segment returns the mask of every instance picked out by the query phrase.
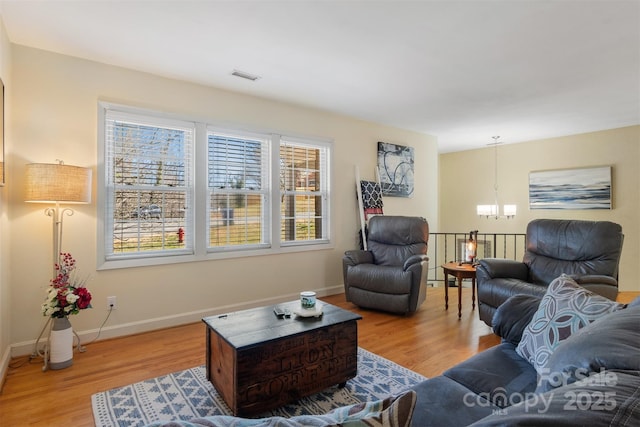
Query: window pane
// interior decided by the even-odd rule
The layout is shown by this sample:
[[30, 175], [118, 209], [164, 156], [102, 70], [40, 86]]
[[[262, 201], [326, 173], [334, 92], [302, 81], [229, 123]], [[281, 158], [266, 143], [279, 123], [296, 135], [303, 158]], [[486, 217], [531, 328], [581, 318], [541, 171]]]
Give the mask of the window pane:
[[112, 130], [114, 157], [114, 180], [116, 185], [150, 185], [183, 186], [185, 182], [185, 131], [183, 130], [154, 127], [121, 122], [114, 122]]
[[264, 144], [262, 140], [252, 140], [213, 134], [209, 134], [208, 140], [209, 144], [209, 186], [215, 188], [226, 188], [258, 190], [262, 188], [262, 167]]
[[118, 254], [152, 250], [186, 249], [185, 236], [187, 227], [185, 217], [185, 204], [186, 196], [184, 192], [178, 192], [116, 191], [115, 202], [115, 211], [113, 253]]
[[211, 195], [209, 223], [209, 247], [261, 244], [264, 240], [262, 225], [263, 209], [262, 197], [258, 195], [228, 194], [224, 195]]

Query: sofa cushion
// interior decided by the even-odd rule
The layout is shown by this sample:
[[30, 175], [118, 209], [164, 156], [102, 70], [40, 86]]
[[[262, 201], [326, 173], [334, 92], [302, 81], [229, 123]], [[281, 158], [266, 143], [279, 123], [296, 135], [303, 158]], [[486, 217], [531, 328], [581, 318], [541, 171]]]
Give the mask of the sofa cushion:
[[456, 427], [468, 425], [489, 415], [493, 412], [500, 409], [482, 396], [477, 395], [459, 383], [444, 376], [439, 376], [422, 382], [412, 387], [417, 394], [416, 404], [411, 427]]
[[504, 342], [496, 346], [488, 349], [476, 355], [445, 371], [443, 375], [461, 384], [475, 394], [482, 396], [493, 404], [501, 408], [516, 403], [509, 398], [513, 395], [517, 397], [536, 390], [537, 373], [530, 364], [516, 353], [514, 344]]
[[255, 419], [242, 418], [230, 416], [212, 416], [184, 421], [154, 422], [146, 427], [304, 427], [326, 427], [344, 425], [355, 427], [370, 427], [374, 426], [385, 427], [409, 427], [415, 406], [416, 400], [416, 394], [412, 389], [396, 397], [390, 397], [382, 400], [360, 403], [335, 409], [324, 415], [305, 415], [288, 418], [280, 417], [274, 417]]
[[472, 424], [471, 427], [522, 426], [550, 427], [573, 426], [607, 427], [614, 426], [640, 426], [640, 373], [631, 371], [606, 371], [580, 381], [545, 393], [532, 395], [524, 402], [501, 410]]
[[605, 369], [615, 369], [640, 371], [640, 306], [634, 306], [610, 314], [595, 321], [574, 334], [559, 345], [550, 357], [541, 375], [539, 384], [538, 391], [543, 392], [566, 384], [570, 384]]
[[530, 362], [539, 373], [541, 372], [553, 352], [561, 342], [580, 329], [602, 316], [616, 310], [623, 308], [625, 306], [595, 294], [581, 287], [569, 276], [561, 275], [550, 283], [548, 288], [540, 303], [538, 308], [531, 321], [523, 333], [522, 338], [516, 349], [519, 355]]

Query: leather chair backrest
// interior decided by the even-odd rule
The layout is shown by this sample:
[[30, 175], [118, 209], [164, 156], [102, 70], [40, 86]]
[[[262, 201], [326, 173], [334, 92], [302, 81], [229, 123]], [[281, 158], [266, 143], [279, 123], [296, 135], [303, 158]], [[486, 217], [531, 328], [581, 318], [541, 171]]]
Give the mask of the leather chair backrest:
[[423, 218], [417, 217], [395, 216], [389, 216], [384, 215], [372, 217], [369, 221], [367, 244], [368, 250], [372, 252], [375, 264], [391, 266], [402, 266], [410, 256], [418, 254], [426, 254], [429, 235], [429, 229], [427, 221]]
[[623, 238], [622, 227], [618, 224], [607, 221], [560, 220], [545, 219], [539, 219], [529, 222], [527, 229], [527, 239], [526, 250], [523, 261], [529, 268], [529, 282], [546, 285], [563, 273], [568, 274], [592, 274], [605, 275], [617, 278], [619, 262], [622, 250]]

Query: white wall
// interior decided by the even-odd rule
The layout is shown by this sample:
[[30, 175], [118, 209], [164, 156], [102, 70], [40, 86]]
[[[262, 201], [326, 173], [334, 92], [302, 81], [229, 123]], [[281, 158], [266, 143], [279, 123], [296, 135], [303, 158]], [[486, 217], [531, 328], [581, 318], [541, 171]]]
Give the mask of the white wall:
[[12, 106], [14, 147], [10, 154], [12, 190], [9, 205], [11, 228], [10, 252], [12, 297], [11, 302], [12, 340], [16, 354], [27, 352], [44, 322], [39, 309], [51, 269], [51, 221], [43, 213], [43, 206], [23, 203], [23, 190], [14, 184], [20, 182], [26, 163], [64, 161], [69, 164], [97, 168], [97, 102], [103, 100], [181, 114], [248, 127], [266, 128], [334, 139], [334, 249], [291, 254], [102, 271], [96, 271], [96, 213], [94, 183], [94, 204], [76, 207], [75, 215], [64, 219], [64, 249], [77, 257], [80, 273], [93, 275], [88, 286], [94, 297], [93, 308], [71, 318], [74, 326], [90, 340], [106, 314], [106, 296], [117, 295], [118, 304], [101, 338], [190, 321], [198, 321], [202, 316], [246, 306], [296, 298], [298, 291], [310, 289], [323, 293], [342, 291], [341, 257], [344, 251], [355, 247], [359, 225], [356, 207], [354, 168], [359, 167], [362, 178], [374, 178], [377, 142], [384, 141], [414, 147], [416, 194], [412, 199], [386, 198], [385, 213], [424, 216], [430, 223], [437, 224], [437, 145], [434, 137], [361, 121], [333, 114], [211, 88], [14, 45], [13, 66], [15, 102]]
[[[494, 148], [488, 148], [440, 155], [440, 231], [463, 232], [474, 229], [484, 232], [525, 233], [527, 222], [537, 218], [608, 220], [621, 224], [625, 237], [620, 267], [619, 287], [623, 291], [640, 291], [640, 225], [638, 213], [640, 208], [640, 125], [604, 131], [522, 143], [501, 145], [498, 149], [498, 183], [500, 203], [517, 203], [518, 213], [514, 220], [478, 218], [475, 213], [475, 204], [491, 204], [493, 200], [494, 174]], [[613, 209], [609, 210], [530, 210], [528, 206], [528, 178], [531, 171], [587, 167], [594, 166], [612, 166]]]

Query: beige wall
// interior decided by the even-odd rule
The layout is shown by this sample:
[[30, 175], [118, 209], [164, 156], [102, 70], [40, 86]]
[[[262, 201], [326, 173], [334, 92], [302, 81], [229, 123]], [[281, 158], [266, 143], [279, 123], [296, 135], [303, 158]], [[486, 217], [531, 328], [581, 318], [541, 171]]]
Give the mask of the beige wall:
[[262, 129], [272, 129], [334, 139], [333, 234], [335, 249], [299, 253], [104, 271], [96, 271], [96, 224], [95, 185], [92, 205], [77, 206], [75, 216], [65, 218], [63, 249], [72, 253], [78, 260], [80, 273], [93, 275], [88, 285], [94, 297], [93, 308], [71, 318], [75, 328], [89, 340], [107, 315], [106, 296], [113, 295], [118, 298], [118, 307], [109, 320], [101, 338], [191, 321], [199, 321], [202, 316], [247, 306], [296, 298], [299, 291], [311, 289], [323, 293], [342, 291], [341, 257], [344, 251], [355, 247], [359, 225], [356, 207], [354, 170], [357, 165], [363, 178], [373, 179], [378, 140], [415, 147], [415, 177], [417, 192], [412, 199], [386, 199], [385, 213], [424, 216], [433, 224], [437, 224], [437, 144], [434, 137], [347, 118], [333, 114], [211, 88], [14, 45], [13, 66], [15, 102], [13, 106], [14, 148], [10, 154], [12, 191], [9, 202], [11, 233], [12, 341], [16, 354], [27, 352], [45, 322], [39, 311], [51, 269], [51, 221], [43, 215], [43, 206], [24, 203], [22, 189], [18, 186], [26, 163], [63, 161], [70, 164], [97, 168], [97, 102], [103, 100], [194, 116], [206, 120]]
[[[8, 256], [9, 234], [9, 227], [7, 211], [8, 197], [8, 187], [0, 187], [0, 364], [0, 384], [5, 376], [4, 374], [10, 358], [11, 330], [10, 315], [11, 311], [10, 300], [10, 290], [8, 274], [10, 265]], [[0, 17], [0, 76], [5, 86], [5, 119], [8, 123], [11, 117], [9, 109], [11, 98], [10, 94], [11, 82], [11, 47], [4, 26], [1, 14]], [[8, 142], [10, 135], [8, 126], [5, 126], [5, 138]]]
[[[501, 204], [512, 202], [518, 205], [518, 215], [514, 220], [478, 218], [475, 214], [475, 204], [491, 204], [493, 200], [494, 166], [494, 151], [491, 147], [475, 150], [440, 155], [440, 231], [463, 232], [474, 229], [485, 232], [523, 233], [528, 222], [536, 218], [547, 218], [609, 220], [621, 224], [625, 237], [620, 269], [620, 289], [627, 291], [640, 291], [640, 217], [640, 126], [635, 126], [605, 131], [515, 144], [500, 145], [498, 149], [498, 185]], [[612, 165], [613, 210], [530, 210], [528, 206], [528, 176], [530, 171]]]

